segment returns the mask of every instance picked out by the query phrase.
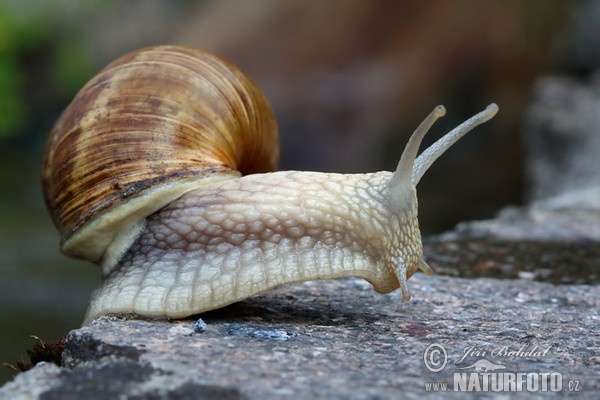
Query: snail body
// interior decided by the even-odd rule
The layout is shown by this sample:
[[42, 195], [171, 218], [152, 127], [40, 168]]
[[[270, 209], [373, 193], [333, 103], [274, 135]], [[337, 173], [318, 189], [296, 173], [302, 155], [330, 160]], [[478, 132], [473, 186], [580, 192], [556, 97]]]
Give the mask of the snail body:
[[419, 269], [432, 274], [423, 257], [417, 214], [416, 185], [432, 163], [465, 133], [494, 116], [498, 109], [494, 103], [437, 141], [417, 158], [418, 147], [424, 134], [446, 110], [438, 105], [411, 136], [395, 172], [344, 174], [275, 170], [279, 154], [275, 120], [266, 99], [254, 83], [237, 68], [202, 50], [177, 46], [160, 46], [131, 53], [110, 64], [84, 87], [55, 124], [47, 144], [42, 173], [46, 203], [61, 234], [63, 253], [102, 264], [104, 283], [93, 296], [85, 322], [106, 314], [134, 313], [143, 316], [184, 317], [224, 306], [283, 284], [318, 279], [354, 276], [368, 280], [377, 292], [386, 293], [401, 288], [404, 300], [411, 298], [406, 281]]

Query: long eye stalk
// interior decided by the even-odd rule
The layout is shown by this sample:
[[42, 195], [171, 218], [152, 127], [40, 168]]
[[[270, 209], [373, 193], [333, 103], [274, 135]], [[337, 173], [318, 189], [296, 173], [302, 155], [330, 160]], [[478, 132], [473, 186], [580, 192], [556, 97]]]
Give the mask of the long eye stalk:
[[390, 202], [399, 209], [402, 209], [409, 206], [411, 202], [411, 182], [409, 178], [412, 173], [415, 160], [417, 156], [419, 146], [423, 138], [438, 118], [444, 116], [446, 112], [445, 108], [440, 105], [435, 108], [423, 121], [417, 128], [411, 136], [403, 152], [399, 162], [397, 168], [389, 182], [388, 187]]
[[498, 112], [498, 107], [495, 103], [491, 103], [486, 109], [472, 117], [448, 133], [433, 144], [422, 153], [419, 156], [414, 162], [411, 180], [413, 186], [416, 186], [424, 174], [430, 167], [446, 150], [467, 133], [479, 125], [491, 119]]

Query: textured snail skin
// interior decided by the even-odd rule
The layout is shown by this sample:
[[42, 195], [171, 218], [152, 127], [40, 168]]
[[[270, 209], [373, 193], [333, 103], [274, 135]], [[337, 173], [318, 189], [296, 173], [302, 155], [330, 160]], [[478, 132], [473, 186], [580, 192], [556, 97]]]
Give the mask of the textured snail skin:
[[387, 293], [399, 287], [398, 277], [409, 277], [419, 266], [422, 250], [415, 209], [408, 209], [406, 213], [392, 214], [387, 204], [385, 185], [392, 174], [388, 172], [365, 175], [326, 174], [309, 172], [287, 171], [267, 174], [257, 174], [215, 184], [203, 190], [189, 192], [149, 218], [146, 227], [115, 270], [108, 276], [90, 308], [88, 319], [92, 319], [103, 313], [135, 313], [145, 315], [165, 315], [179, 317], [220, 307], [286, 283], [346, 276], [357, 276], [369, 280], [378, 292]]
[[429, 275], [433, 273], [423, 260], [422, 246], [417, 217], [416, 185], [427, 168], [449, 147], [472, 128], [490, 119], [497, 111], [497, 106], [492, 104], [438, 141], [415, 160], [417, 150], [422, 138], [434, 121], [445, 113], [444, 107], [437, 107], [413, 134], [394, 173], [382, 172], [367, 174], [331, 174], [312, 172], [288, 171], [251, 175], [214, 183], [198, 190], [191, 190], [156, 213], [148, 217], [141, 233], [106, 277], [102, 288], [95, 293], [87, 313], [85, 324], [101, 315], [132, 313], [145, 316], [183, 317], [218, 308], [249, 297], [279, 285], [307, 280], [354, 276], [367, 279], [379, 293], [387, 293], [400, 287], [405, 300], [411, 299], [406, 280], [420, 268]]

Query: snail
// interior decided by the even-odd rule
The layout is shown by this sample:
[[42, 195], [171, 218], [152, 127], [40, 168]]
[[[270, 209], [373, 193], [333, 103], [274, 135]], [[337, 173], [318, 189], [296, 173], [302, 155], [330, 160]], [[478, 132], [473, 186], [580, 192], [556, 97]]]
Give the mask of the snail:
[[277, 127], [271, 108], [257, 85], [235, 66], [203, 50], [181, 46], [156, 46], [129, 53], [105, 67], [81, 89], [53, 126], [46, 145], [42, 169], [42, 180], [46, 205], [61, 235], [61, 252], [102, 265], [103, 285], [93, 294], [84, 324], [102, 315], [121, 314], [182, 318], [225, 306], [281, 285], [309, 280], [353, 276], [368, 280], [376, 291], [385, 294], [400, 287], [404, 301], [411, 299], [407, 281], [418, 269], [431, 276], [432, 269], [425, 263], [417, 217], [416, 185], [433, 162], [468, 131], [493, 117], [499, 108], [493, 103], [434, 143], [417, 158], [419, 144], [436, 119], [446, 114], [443, 106], [436, 107], [415, 130], [401, 156], [396, 171], [359, 174], [345, 174], [275, 170], [279, 156]]

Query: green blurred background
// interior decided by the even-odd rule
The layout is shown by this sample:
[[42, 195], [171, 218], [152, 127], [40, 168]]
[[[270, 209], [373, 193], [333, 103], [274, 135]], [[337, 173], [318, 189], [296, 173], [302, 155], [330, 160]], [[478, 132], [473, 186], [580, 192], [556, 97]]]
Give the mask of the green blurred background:
[[[45, 210], [39, 178], [44, 143], [50, 127], [80, 87], [103, 66], [124, 53], [148, 45], [175, 43], [204, 47], [236, 63], [254, 77], [270, 99], [278, 119], [282, 146], [281, 169], [363, 172], [394, 168], [409, 134], [436, 103], [445, 104], [449, 112], [428, 137], [426, 145], [494, 100], [502, 110], [496, 119], [443, 157], [421, 182], [419, 193], [422, 228], [426, 235], [443, 231], [461, 220], [490, 218], [501, 206], [526, 202], [527, 184], [522, 173], [523, 152], [520, 141], [521, 122], [537, 78], [547, 74], [567, 73], [585, 78], [598, 66], [597, 23], [600, 8], [592, 1], [449, 0], [429, 1], [386, 1], [334, 0], [323, 2], [261, 0], [249, 1], [46, 1], [0, 0], [0, 361], [15, 363], [33, 343], [32, 334], [51, 342], [80, 325], [90, 293], [100, 282], [100, 270], [89, 262], [68, 260], [58, 250], [59, 237]], [[12, 371], [0, 369], [0, 384], [11, 378]]]

